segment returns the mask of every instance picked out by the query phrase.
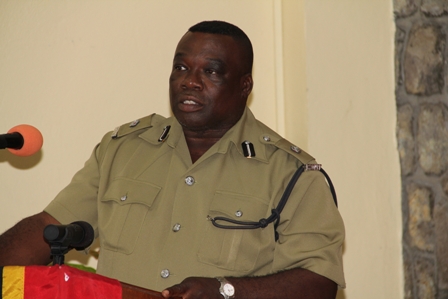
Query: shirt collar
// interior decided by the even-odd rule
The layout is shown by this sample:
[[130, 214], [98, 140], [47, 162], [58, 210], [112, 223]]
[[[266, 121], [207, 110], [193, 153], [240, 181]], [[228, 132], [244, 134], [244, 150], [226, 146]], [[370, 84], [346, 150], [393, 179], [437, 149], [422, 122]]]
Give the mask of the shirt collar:
[[[220, 153], [224, 154], [229, 150], [231, 146], [235, 146], [236, 150], [243, 156], [245, 156], [243, 151], [242, 142], [249, 141], [254, 145], [255, 156], [250, 158], [266, 163], [268, 162], [266, 147], [269, 144], [275, 144], [278, 140], [283, 139], [278, 134], [256, 119], [250, 109], [246, 107], [240, 120], [213, 146], [204, 155], [209, 155], [215, 153]], [[160, 145], [166, 142], [171, 148], [176, 148], [181, 140], [186, 143], [182, 128], [178, 121], [173, 117], [167, 118], [159, 118], [151, 124], [153, 128], [140, 134], [141, 138], [154, 145]], [[158, 141], [164, 130], [167, 126], [171, 126], [167, 136], [163, 141]]]

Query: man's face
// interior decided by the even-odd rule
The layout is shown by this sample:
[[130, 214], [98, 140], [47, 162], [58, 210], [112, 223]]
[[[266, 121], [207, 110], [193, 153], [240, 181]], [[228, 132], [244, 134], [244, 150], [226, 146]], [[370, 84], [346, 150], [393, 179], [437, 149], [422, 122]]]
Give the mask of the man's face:
[[243, 62], [244, 56], [240, 46], [229, 36], [213, 34], [187, 32], [182, 38], [177, 46], [173, 62], [172, 72], [170, 76], [170, 102], [173, 113], [184, 129], [206, 132], [210, 130], [227, 130], [235, 124], [241, 116], [246, 105], [247, 98], [252, 88], [252, 79], [250, 74], [244, 74]]

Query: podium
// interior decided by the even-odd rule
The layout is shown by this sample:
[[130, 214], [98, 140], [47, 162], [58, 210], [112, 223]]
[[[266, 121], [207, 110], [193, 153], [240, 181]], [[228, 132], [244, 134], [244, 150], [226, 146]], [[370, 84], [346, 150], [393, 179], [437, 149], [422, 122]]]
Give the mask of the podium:
[[142, 288], [132, 285], [121, 282], [122, 290], [122, 299], [156, 299], [165, 298], [160, 294], [162, 293], [151, 290]]
[[117, 280], [81, 270], [65, 265], [57, 265], [53, 266], [10, 266], [0, 267], [0, 299], [13, 299], [17, 298], [30, 299], [100, 299], [104, 298], [113, 299], [162, 299], [163, 297], [160, 292], [147, 289], [121, 282]]

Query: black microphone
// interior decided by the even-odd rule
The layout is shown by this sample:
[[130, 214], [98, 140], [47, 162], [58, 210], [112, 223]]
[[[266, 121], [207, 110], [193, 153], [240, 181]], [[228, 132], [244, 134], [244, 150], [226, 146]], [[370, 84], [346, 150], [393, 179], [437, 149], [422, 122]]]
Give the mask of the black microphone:
[[23, 124], [14, 127], [9, 130], [6, 134], [0, 134], [0, 149], [8, 149], [12, 153], [19, 156], [29, 156], [39, 151], [42, 146], [43, 142], [43, 138], [41, 132], [33, 126]]
[[24, 143], [24, 139], [22, 135], [19, 133], [15, 132], [13, 133], [9, 133], [0, 135], [0, 149], [10, 148], [15, 149], [21, 149]]
[[45, 227], [44, 232], [44, 238], [51, 244], [57, 244], [69, 248], [74, 248], [77, 250], [82, 250], [86, 248], [91, 245], [94, 239], [94, 231], [92, 226], [88, 223], [84, 221], [79, 221], [66, 225], [49, 225]]

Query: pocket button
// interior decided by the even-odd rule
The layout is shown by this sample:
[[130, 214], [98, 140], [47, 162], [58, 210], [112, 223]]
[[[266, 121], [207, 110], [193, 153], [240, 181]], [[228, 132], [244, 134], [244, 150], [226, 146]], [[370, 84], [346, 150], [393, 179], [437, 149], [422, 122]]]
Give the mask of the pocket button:
[[195, 181], [194, 177], [190, 176], [187, 176], [185, 179], [185, 183], [189, 186], [191, 186], [195, 184]]
[[174, 224], [174, 225], [172, 229], [174, 232], [178, 232], [181, 228], [181, 225], [178, 223]]
[[162, 278], [168, 278], [170, 275], [170, 271], [167, 269], [163, 269], [160, 274]]

